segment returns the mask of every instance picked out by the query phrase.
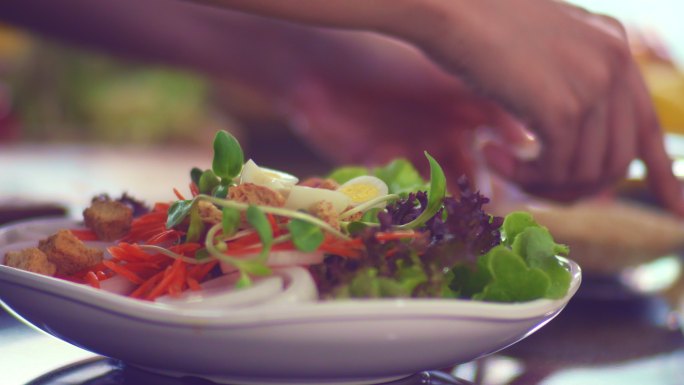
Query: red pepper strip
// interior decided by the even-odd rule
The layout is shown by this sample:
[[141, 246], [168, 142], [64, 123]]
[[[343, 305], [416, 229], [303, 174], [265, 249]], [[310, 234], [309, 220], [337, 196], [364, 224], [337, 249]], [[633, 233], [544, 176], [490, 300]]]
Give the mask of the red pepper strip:
[[111, 277], [109, 276], [104, 272], [102, 270], [98, 270], [94, 272], [99, 281], [107, 280], [107, 279]]
[[70, 229], [70, 232], [80, 240], [83, 241], [95, 241], [99, 240], [99, 239], [95, 232], [89, 229]]

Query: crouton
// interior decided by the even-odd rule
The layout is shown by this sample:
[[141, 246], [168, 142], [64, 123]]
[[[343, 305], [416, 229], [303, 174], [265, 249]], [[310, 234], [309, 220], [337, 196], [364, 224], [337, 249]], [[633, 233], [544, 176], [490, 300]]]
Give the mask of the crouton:
[[130, 229], [133, 217], [133, 210], [125, 204], [117, 201], [113, 201], [108, 199], [104, 200], [98, 199], [92, 201], [91, 206], [83, 212], [85, 223], [86, 226], [94, 231], [99, 239], [105, 241], [112, 241], [123, 237]]
[[56, 265], [56, 273], [66, 275], [70, 275], [82, 270], [89, 268], [101, 262], [103, 258], [103, 254], [102, 250], [88, 247], [68, 230], [60, 230], [60, 231], [44, 240], [39, 241], [38, 248], [47, 255], [48, 260]]
[[53, 276], [56, 271], [56, 265], [48, 260], [47, 255], [37, 248], [34, 247], [16, 251], [10, 251], [5, 254], [4, 264], [8, 266], [44, 275]]
[[298, 184], [301, 186], [316, 188], [326, 189], [331, 190], [336, 190], [340, 186], [335, 180], [328, 178], [325, 179], [316, 177], [312, 177], [305, 180]]
[[327, 223], [333, 227], [338, 230], [340, 229], [339, 218], [338, 214], [331, 203], [327, 201], [318, 201], [311, 206], [308, 211], [313, 215]]
[[285, 197], [280, 193], [266, 187], [250, 183], [244, 183], [237, 186], [230, 187], [229, 189], [228, 198], [235, 201], [254, 205], [260, 205], [278, 207], [282, 207], [285, 203]]

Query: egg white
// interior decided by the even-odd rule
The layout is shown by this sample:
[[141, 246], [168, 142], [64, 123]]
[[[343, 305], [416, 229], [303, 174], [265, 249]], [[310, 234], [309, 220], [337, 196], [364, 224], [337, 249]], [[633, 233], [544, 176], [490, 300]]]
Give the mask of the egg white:
[[387, 195], [389, 190], [387, 184], [379, 178], [372, 176], [367, 175], [354, 178], [346, 182], [339, 187], [337, 191], [342, 193], [348, 197], [352, 206], [356, 206], [376, 198]]

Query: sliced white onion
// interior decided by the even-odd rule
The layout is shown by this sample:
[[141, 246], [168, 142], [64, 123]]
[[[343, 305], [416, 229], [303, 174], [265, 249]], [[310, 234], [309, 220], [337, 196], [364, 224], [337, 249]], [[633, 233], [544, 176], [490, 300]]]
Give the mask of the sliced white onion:
[[285, 203], [286, 208], [294, 210], [307, 210], [317, 202], [324, 201], [330, 202], [337, 213], [341, 212], [349, 206], [351, 200], [346, 195], [338, 191], [319, 188], [315, 188], [303, 186], [293, 186]]
[[[313, 252], [309, 253], [293, 250], [281, 250], [277, 251], [272, 251], [269, 255], [267, 265], [273, 267], [305, 266], [322, 263], [325, 255], [321, 252]], [[224, 274], [228, 274], [236, 271], [235, 267], [229, 263], [225, 262], [221, 262], [220, 265], [221, 269]], [[245, 255], [244, 258], [247, 259], [255, 258], [257, 254]]]
[[276, 296], [284, 290], [285, 283], [283, 278], [279, 276], [271, 276], [263, 278], [256, 278], [251, 286], [246, 288], [241, 289], [235, 288], [235, 283], [237, 279], [237, 274], [225, 275], [208, 281], [202, 284], [202, 291], [196, 291], [187, 290], [176, 297], [165, 295], [158, 298], [154, 301], [157, 303], [175, 307], [182, 309], [196, 309], [216, 310], [224, 308], [235, 307], [254, 306]]

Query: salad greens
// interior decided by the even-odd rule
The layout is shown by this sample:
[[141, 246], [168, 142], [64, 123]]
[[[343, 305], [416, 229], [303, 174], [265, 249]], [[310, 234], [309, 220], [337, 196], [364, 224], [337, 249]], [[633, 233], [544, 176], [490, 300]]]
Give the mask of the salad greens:
[[[334, 170], [328, 177], [341, 184], [360, 176], [373, 175], [388, 185], [389, 193], [374, 198], [340, 213], [337, 224], [324, 220], [305, 210], [243, 203], [226, 198], [229, 187], [236, 185], [244, 163], [243, 152], [236, 138], [221, 130], [214, 139], [214, 157], [211, 170], [191, 169], [191, 179], [198, 189], [193, 199], [176, 201], [169, 208], [166, 227], [170, 229], [186, 226], [186, 242], [201, 242], [204, 247], [197, 252], [198, 264], [213, 259], [232, 265], [239, 273], [238, 286], [250, 285], [251, 276], [271, 274], [267, 261], [272, 250], [289, 246], [302, 253], [325, 253], [324, 261], [309, 267], [323, 298], [426, 297], [443, 297], [505, 302], [526, 301], [541, 298], [561, 298], [567, 293], [572, 276], [557, 256], [568, 255], [568, 247], [555, 242], [547, 229], [537, 224], [527, 212], [513, 212], [503, 218], [491, 216], [482, 209], [489, 200], [471, 189], [464, 176], [457, 181], [459, 190], [455, 196], [448, 196], [446, 176], [437, 161], [425, 152], [430, 168], [430, 179], [427, 183], [408, 160], [398, 159], [375, 169], [348, 165]], [[237, 250], [231, 240], [239, 236], [245, 223], [259, 239], [252, 258], [243, 258], [244, 250]], [[221, 222], [206, 228], [200, 217], [200, 202], [208, 202], [221, 211]]]

